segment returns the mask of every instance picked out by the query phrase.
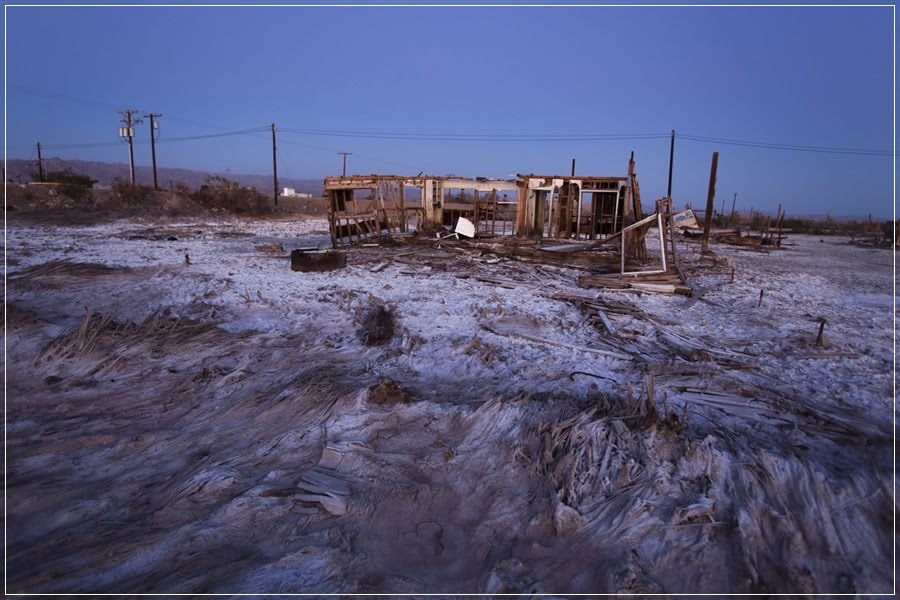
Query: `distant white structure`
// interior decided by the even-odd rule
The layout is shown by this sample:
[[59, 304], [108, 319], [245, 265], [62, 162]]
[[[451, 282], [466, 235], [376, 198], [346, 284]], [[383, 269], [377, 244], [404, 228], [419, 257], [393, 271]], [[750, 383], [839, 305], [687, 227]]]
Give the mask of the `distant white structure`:
[[295, 189], [286, 186], [283, 190], [282, 197], [287, 197], [311, 198], [313, 194], [307, 193], [297, 193]]

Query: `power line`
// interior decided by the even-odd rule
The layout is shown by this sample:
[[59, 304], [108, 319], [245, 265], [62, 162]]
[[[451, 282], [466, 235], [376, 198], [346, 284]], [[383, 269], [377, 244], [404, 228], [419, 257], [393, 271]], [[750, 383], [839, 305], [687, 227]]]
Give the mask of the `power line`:
[[793, 151], [872, 156], [893, 156], [895, 152], [888, 150], [880, 150], [823, 146], [812, 146], [742, 140], [701, 136], [679, 133], [678, 138], [686, 140], [767, 149]]
[[283, 155], [282, 149], [277, 149], [277, 156], [282, 168], [284, 175], [288, 178], [292, 177], [289, 174]]
[[[270, 127], [267, 126], [260, 127], [242, 130], [212, 134], [166, 138], [157, 140], [157, 143], [170, 142], [177, 142], [198, 140], [224, 137], [259, 133], [269, 131]], [[147, 143], [145, 140], [141, 143]]]
[[[281, 133], [310, 136], [394, 140], [430, 141], [489, 142], [499, 143], [522, 142], [570, 142], [656, 140], [669, 138], [670, 133], [624, 133], [608, 134], [600, 133], [578, 134], [472, 134], [428, 132], [353, 131], [278, 127]], [[678, 138], [694, 142], [720, 144], [774, 150], [867, 156], [895, 156], [894, 151], [886, 150], [793, 144], [705, 136], [679, 133]], [[267, 132], [270, 126], [261, 126], [253, 128], [209, 134], [163, 138], [156, 139], [156, 143], [172, 143], [210, 139]], [[42, 144], [42, 148], [50, 150], [100, 148], [118, 146], [122, 142], [90, 142], [80, 143]], [[148, 140], [132, 140], [138, 144], [152, 143]], [[326, 151], [335, 150], [306, 145], [310, 148]]]
[[104, 142], [82, 143], [56, 144], [43, 144], [41, 148], [48, 149], [71, 149], [86, 148], [117, 147], [121, 146], [122, 142], [118, 141], [119, 142]]
[[[162, 138], [157, 139], [155, 143], [180, 142], [216, 138], [264, 132], [268, 130], [267, 126], [242, 130], [211, 134], [178, 137]], [[96, 148], [120, 146], [122, 142], [89, 142], [87, 143], [72, 143], [50, 144], [42, 144], [42, 149], [65, 149]], [[142, 140], [135, 139], [134, 144], [147, 144], [151, 143], [150, 139]]]
[[280, 128], [280, 131], [297, 134], [333, 137], [345, 137], [375, 139], [411, 140], [434, 141], [468, 141], [491, 142], [527, 142], [550, 141], [585, 141], [657, 139], [666, 138], [669, 134], [467, 134], [445, 133], [384, 132], [303, 129], [297, 128]]
[[[282, 132], [306, 135], [355, 138], [430, 141], [515, 142], [533, 142], [564, 141], [569, 142], [592, 141], [652, 140], [668, 138], [670, 134], [666, 133], [574, 134], [470, 134], [362, 131], [329, 130], [290, 128], [282, 128]], [[693, 135], [687, 134], [679, 134], [679, 138], [691, 141], [741, 146], [765, 149], [871, 156], [894, 156], [894, 151], [884, 150], [790, 144]]]
[[[365, 161], [388, 165], [396, 166], [413, 169], [417, 171], [421, 169], [422, 165], [414, 165], [407, 163], [382, 159], [366, 154], [354, 153], [354, 156]], [[327, 153], [339, 153], [340, 151], [333, 147], [326, 147], [308, 144], [289, 139], [279, 139], [279, 145], [288, 144], [293, 146], [315, 150]], [[434, 169], [423, 169], [426, 171], [430, 171]]]

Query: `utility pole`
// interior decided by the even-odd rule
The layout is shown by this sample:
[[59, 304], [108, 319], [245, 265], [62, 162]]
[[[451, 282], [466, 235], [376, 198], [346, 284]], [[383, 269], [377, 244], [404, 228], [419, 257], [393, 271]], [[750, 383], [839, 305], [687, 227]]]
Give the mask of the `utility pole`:
[[713, 203], [715, 195], [715, 189], [718, 158], [719, 152], [713, 152], [711, 166], [707, 203], [704, 224], [701, 252], [704, 254], [709, 252], [709, 242], [708, 244], [713, 208]]
[[342, 177], [347, 175], [346, 174], [346, 165], [347, 157], [348, 155], [352, 155], [352, 153], [346, 152], [338, 152], [338, 154], [343, 155], [343, 160]]
[[119, 121], [126, 126], [119, 129], [119, 136], [127, 139], [129, 146], [130, 172], [131, 186], [135, 187], [135, 172], [133, 146], [134, 130], [134, 126], [143, 122], [143, 120], [134, 116], [138, 111], [135, 109], [125, 109], [117, 112], [124, 117]]
[[275, 123], [271, 123], [272, 139], [273, 167], [273, 192], [274, 206], [278, 207], [278, 188], [277, 165], [276, 135], [276, 127]]
[[667, 197], [671, 199], [672, 195], [672, 186], [673, 164], [674, 153], [675, 137], [675, 132], [674, 128], [671, 132], [670, 155], [669, 160], [668, 183], [667, 193]]
[[42, 162], [41, 149], [41, 145], [39, 141], [37, 144], [38, 170], [39, 168], [39, 178], [41, 182], [45, 182], [45, 176]]
[[150, 118], [151, 142], [151, 148], [152, 160], [153, 174], [154, 190], [159, 191], [157, 179], [157, 167], [155, 151], [155, 131], [158, 127], [158, 123], [156, 123], [155, 119], [164, 115], [158, 114], [151, 113], [143, 116]]
[[735, 192], [734, 194], [732, 210], [731, 212], [730, 219], [733, 219], [735, 213], [736, 201], [737, 193]]

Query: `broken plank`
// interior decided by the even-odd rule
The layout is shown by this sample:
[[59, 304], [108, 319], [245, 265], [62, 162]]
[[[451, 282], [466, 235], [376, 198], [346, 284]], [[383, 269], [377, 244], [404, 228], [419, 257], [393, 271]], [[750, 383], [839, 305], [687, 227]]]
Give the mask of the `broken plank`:
[[548, 252], [565, 253], [571, 253], [590, 249], [593, 246], [585, 244], [576, 244], [563, 244], [551, 246], [545, 246], [539, 247], [539, 250]]
[[628, 289], [630, 286], [628, 282], [613, 278], [587, 275], [578, 278], [577, 281], [578, 285], [582, 287], [603, 287], [619, 289]]
[[661, 293], [676, 293], [676, 286], [671, 284], [644, 283], [642, 282], [631, 282], [630, 285], [631, 288], [643, 291]]
[[612, 335], [617, 335], [613, 328], [606, 314], [601, 308], [597, 307], [595, 309], [603, 324], [607, 331]]

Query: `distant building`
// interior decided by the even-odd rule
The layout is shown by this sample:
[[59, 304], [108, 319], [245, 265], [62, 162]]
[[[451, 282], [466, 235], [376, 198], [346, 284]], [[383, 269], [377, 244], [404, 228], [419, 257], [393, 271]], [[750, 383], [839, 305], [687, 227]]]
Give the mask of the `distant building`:
[[287, 197], [311, 198], [313, 194], [307, 193], [300, 193], [296, 192], [295, 188], [285, 187], [281, 196]]

